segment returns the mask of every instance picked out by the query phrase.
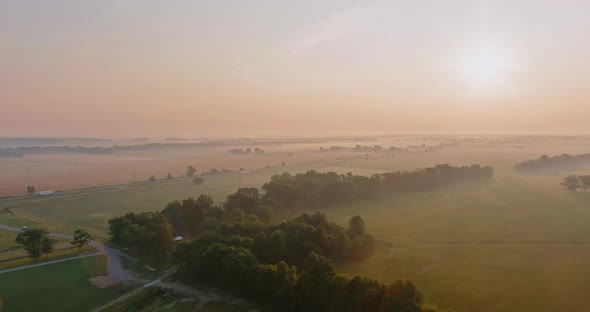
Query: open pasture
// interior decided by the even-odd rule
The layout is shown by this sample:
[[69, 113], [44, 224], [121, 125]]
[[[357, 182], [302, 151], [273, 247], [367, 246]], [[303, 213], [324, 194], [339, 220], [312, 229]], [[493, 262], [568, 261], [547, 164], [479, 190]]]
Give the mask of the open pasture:
[[527, 179], [506, 177], [476, 189], [453, 188], [435, 192], [398, 195], [332, 207], [323, 211], [338, 223], [345, 224], [350, 216], [358, 214], [364, 218], [370, 231], [379, 241], [378, 252], [366, 262], [340, 265], [338, 269], [349, 274], [358, 274], [389, 282], [402, 278], [414, 281], [431, 302], [460, 311], [590, 311], [590, 301], [587, 294], [590, 289], [590, 269], [588, 262], [590, 253], [590, 194], [574, 194], [561, 190], [556, 183], [531, 183]]
[[121, 288], [113, 287], [102, 289], [91, 284], [89, 278], [106, 273], [106, 259], [103, 255], [37, 267], [25, 270], [0, 274], [0, 301], [3, 305], [3, 311], [87, 311], [122, 294]]
[[[493, 166], [496, 171], [495, 180], [484, 186], [462, 185], [431, 192], [396, 195], [327, 208], [323, 210], [330, 218], [344, 225], [352, 215], [361, 215], [379, 242], [376, 254], [363, 263], [337, 265], [342, 272], [370, 276], [388, 283], [403, 277], [412, 280], [423, 290], [428, 301], [460, 311], [531, 311], [590, 310], [590, 301], [586, 295], [590, 289], [590, 226], [590, 193], [572, 193], [564, 191], [559, 184], [567, 172], [526, 176], [515, 173], [512, 169], [515, 163], [544, 154], [552, 155], [585, 153], [586, 139], [533, 138], [506, 141], [502, 143], [465, 144], [425, 151], [400, 151], [392, 155], [369, 155], [350, 153], [322, 153], [327, 158], [303, 163], [289, 162], [284, 166], [276, 165], [250, 170], [245, 174], [233, 173], [205, 176], [205, 184], [194, 185], [189, 177], [64, 191], [50, 197], [17, 197], [0, 199], [0, 209], [10, 208], [15, 215], [0, 215], [0, 225], [43, 227], [56, 232], [69, 232], [81, 227], [87, 228], [98, 237], [107, 237], [107, 220], [130, 211], [139, 212], [160, 210], [170, 201], [209, 193], [218, 204], [239, 187], [260, 186], [272, 176], [286, 171], [294, 173], [308, 170], [346, 172], [365, 175], [382, 172], [428, 167], [440, 163], [459, 165], [481, 164]], [[378, 143], [384, 146], [412, 144], [395, 138], [388, 138]], [[590, 173], [583, 170], [575, 174]]]

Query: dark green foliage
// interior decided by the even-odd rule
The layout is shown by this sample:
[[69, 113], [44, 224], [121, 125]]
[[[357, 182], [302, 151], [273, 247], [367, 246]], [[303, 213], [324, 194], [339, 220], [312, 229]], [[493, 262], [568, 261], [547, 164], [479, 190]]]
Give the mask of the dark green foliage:
[[152, 175], [148, 180], [149, 182], [153, 182], [157, 180], [155, 176]]
[[27, 186], [27, 194], [31, 195], [35, 194], [36, 190], [34, 186]]
[[421, 311], [422, 295], [410, 281], [399, 281], [391, 285], [382, 284], [376, 281], [359, 277], [350, 278], [346, 276], [337, 274], [330, 260], [314, 253], [309, 254], [302, 267], [302, 272], [298, 275], [296, 267], [287, 265], [283, 260], [275, 264], [261, 264], [249, 249], [226, 245], [222, 237], [212, 233], [207, 233], [199, 240], [178, 245], [174, 255], [180, 276], [189, 280], [204, 282], [271, 305], [276, 311], [378, 311], [417, 312]]
[[[16, 243], [22, 245], [26, 251], [30, 258], [35, 260], [41, 257], [45, 250], [50, 250], [46, 253], [50, 253], [53, 248], [51, 241], [46, 241], [48, 232], [44, 229], [28, 229], [18, 234], [15, 240]], [[51, 245], [51, 248], [48, 247]]]
[[41, 245], [41, 252], [45, 254], [47, 257], [49, 254], [49, 253], [53, 252], [55, 243], [57, 242], [57, 240], [47, 237], [43, 237]]
[[173, 245], [172, 228], [166, 216], [162, 213], [157, 212], [151, 213], [148, 212], [139, 214], [129, 213], [123, 216], [109, 220], [109, 229], [111, 238], [111, 242], [120, 246], [129, 248], [141, 254], [147, 255], [162, 261], [166, 259], [172, 249]]
[[349, 174], [338, 174], [334, 172], [320, 173], [312, 170], [305, 173], [293, 175], [286, 173], [273, 176], [270, 182], [263, 185], [264, 194], [260, 201], [266, 203], [277, 209], [302, 209], [319, 208], [335, 204], [371, 198], [387, 194], [434, 190], [446, 186], [462, 182], [485, 181], [492, 177], [494, 170], [490, 167], [482, 167], [478, 165], [455, 167], [446, 164], [424, 169], [408, 172], [393, 172], [373, 175], [369, 177]]
[[82, 247], [94, 239], [92, 237], [85, 229], [78, 229], [74, 231], [73, 236], [73, 240], [69, 243], [75, 246], [76, 246], [80, 251]]
[[171, 224], [175, 235], [191, 236], [201, 232], [209, 227], [211, 223], [216, 223], [225, 217], [225, 213], [219, 208], [215, 206], [211, 197], [206, 195], [200, 195], [197, 199], [189, 198], [182, 201], [182, 203], [178, 201], [170, 202], [161, 212], [166, 216]]
[[527, 160], [516, 165], [514, 170], [527, 173], [547, 171], [573, 170], [582, 168], [590, 164], [590, 153], [586, 154], [583, 154], [572, 156], [568, 154], [564, 154], [557, 156], [550, 157], [546, 155], [543, 155], [536, 159]]
[[260, 196], [259, 192], [257, 188], [240, 188], [237, 192], [228, 196], [224, 206], [224, 209], [227, 211], [237, 208], [241, 209], [244, 213], [249, 214], [255, 214], [257, 208], [260, 203]]
[[193, 180], [193, 184], [199, 185], [204, 183], [204, 178], [200, 177], [194, 177]]

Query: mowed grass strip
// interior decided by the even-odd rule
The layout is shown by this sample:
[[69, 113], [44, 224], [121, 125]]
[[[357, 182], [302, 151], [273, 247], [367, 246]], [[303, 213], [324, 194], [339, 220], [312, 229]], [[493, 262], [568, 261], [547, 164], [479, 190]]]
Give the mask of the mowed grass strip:
[[121, 288], [113, 287], [104, 289], [98, 288], [91, 284], [89, 278], [106, 273], [107, 258], [102, 256], [97, 256], [42, 266], [24, 270], [7, 273], [0, 275], [0, 301], [3, 305], [3, 311], [18, 311], [22, 312], [33, 311], [87, 311], [119, 296], [122, 292]]

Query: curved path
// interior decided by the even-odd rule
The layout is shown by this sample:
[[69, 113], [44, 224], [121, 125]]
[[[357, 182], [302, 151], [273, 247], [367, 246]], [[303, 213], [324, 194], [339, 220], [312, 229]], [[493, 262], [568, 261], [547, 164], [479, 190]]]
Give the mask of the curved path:
[[[107, 275], [118, 281], [127, 281], [131, 279], [131, 277], [128, 272], [123, 269], [121, 262], [121, 256], [128, 257], [120, 252], [119, 250], [112, 248], [100, 242], [92, 241], [88, 244], [99, 252], [92, 254], [66, 258], [25, 266], [4, 270], [0, 271], [0, 273], [5, 273], [22, 269], [25, 269], [54, 263], [67, 261], [87, 257], [99, 255], [106, 255], [108, 260]], [[20, 233], [24, 231], [22, 228], [18, 228], [0, 225], [0, 230]], [[48, 236], [63, 238], [73, 240], [73, 236], [68, 234], [52, 233], [48, 233]]]

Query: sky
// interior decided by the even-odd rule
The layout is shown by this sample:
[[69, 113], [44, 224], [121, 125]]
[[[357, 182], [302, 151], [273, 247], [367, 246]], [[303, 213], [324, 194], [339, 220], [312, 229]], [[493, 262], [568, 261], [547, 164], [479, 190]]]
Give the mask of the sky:
[[590, 36], [590, 1], [508, 1], [448, 0], [383, 1], [255, 0], [242, 1], [210, 0], [0, 0], [0, 136], [112, 136], [121, 137], [152, 136], [251, 136], [424, 133], [455, 134], [590, 134]]

